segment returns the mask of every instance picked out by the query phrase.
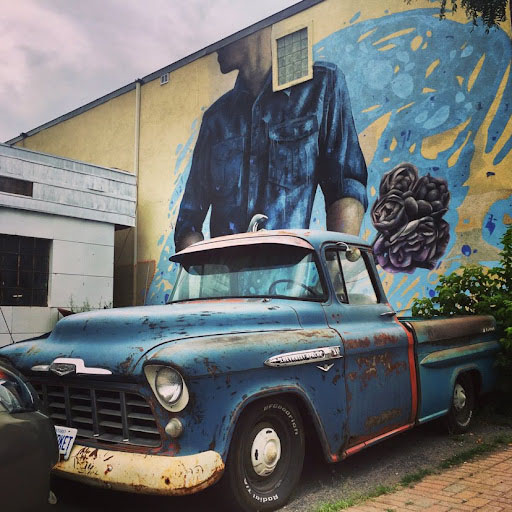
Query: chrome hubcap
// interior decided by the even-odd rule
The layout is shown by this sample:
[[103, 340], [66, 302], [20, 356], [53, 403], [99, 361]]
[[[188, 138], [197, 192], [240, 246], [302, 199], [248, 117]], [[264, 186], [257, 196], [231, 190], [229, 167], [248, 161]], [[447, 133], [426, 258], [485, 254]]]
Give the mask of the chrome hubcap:
[[272, 473], [280, 460], [281, 452], [281, 445], [280, 440], [276, 432], [271, 428], [264, 428], [255, 436], [251, 449], [251, 460], [254, 471], [260, 476], [267, 476]]
[[456, 384], [455, 386], [453, 399], [453, 403], [456, 410], [459, 411], [461, 410], [465, 407], [466, 403], [466, 394], [464, 389], [460, 384]]

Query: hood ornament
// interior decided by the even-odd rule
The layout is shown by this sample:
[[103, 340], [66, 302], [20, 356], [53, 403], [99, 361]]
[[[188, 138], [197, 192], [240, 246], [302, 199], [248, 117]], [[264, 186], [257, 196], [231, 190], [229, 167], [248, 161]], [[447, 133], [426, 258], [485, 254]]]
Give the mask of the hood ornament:
[[63, 376], [71, 374], [76, 372], [76, 365], [71, 363], [64, 363], [60, 362], [60, 363], [53, 362], [49, 367], [49, 371], [53, 372], [59, 376]]
[[84, 360], [80, 358], [57, 358], [49, 365], [36, 365], [31, 368], [32, 371], [39, 372], [46, 372], [50, 371], [59, 376], [63, 376], [71, 374], [82, 375], [80, 374], [97, 375], [111, 375], [112, 373], [109, 369], [90, 367], [85, 366]]

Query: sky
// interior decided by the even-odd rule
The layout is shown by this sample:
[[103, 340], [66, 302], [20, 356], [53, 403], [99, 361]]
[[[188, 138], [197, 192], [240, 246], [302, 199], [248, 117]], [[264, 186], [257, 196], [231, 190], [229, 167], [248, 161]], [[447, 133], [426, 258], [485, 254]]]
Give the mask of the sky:
[[134, 81], [294, 4], [299, 0], [32, 0], [0, 0], [0, 74], [0, 141], [4, 142]]

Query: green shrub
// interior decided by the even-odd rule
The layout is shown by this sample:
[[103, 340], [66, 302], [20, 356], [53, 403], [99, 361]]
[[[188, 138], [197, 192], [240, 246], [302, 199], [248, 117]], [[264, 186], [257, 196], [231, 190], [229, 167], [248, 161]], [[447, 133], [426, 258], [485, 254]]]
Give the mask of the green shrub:
[[412, 315], [429, 318], [436, 316], [450, 316], [458, 314], [490, 314], [495, 317], [500, 335], [503, 349], [498, 362], [512, 372], [512, 225], [502, 237], [503, 248], [499, 255], [499, 265], [491, 268], [473, 265], [461, 267], [450, 274], [440, 276], [439, 283], [435, 289], [436, 295], [432, 298], [416, 299], [412, 307]]

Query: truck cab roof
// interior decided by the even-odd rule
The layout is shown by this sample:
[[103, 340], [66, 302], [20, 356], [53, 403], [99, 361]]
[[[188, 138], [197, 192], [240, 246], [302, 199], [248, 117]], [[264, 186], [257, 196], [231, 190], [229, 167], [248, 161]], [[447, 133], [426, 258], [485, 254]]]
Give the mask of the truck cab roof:
[[170, 261], [180, 261], [180, 256], [215, 249], [238, 246], [265, 244], [278, 244], [294, 246], [314, 250], [319, 250], [322, 245], [329, 242], [336, 243], [342, 242], [350, 245], [354, 245], [367, 249], [371, 249], [370, 245], [360, 237], [338, 232], [300, 229], [294, 229], [292, 230], [262, 230], [255, 232], [242, 233], [214, 238], [195, 243], [170, 257]]

